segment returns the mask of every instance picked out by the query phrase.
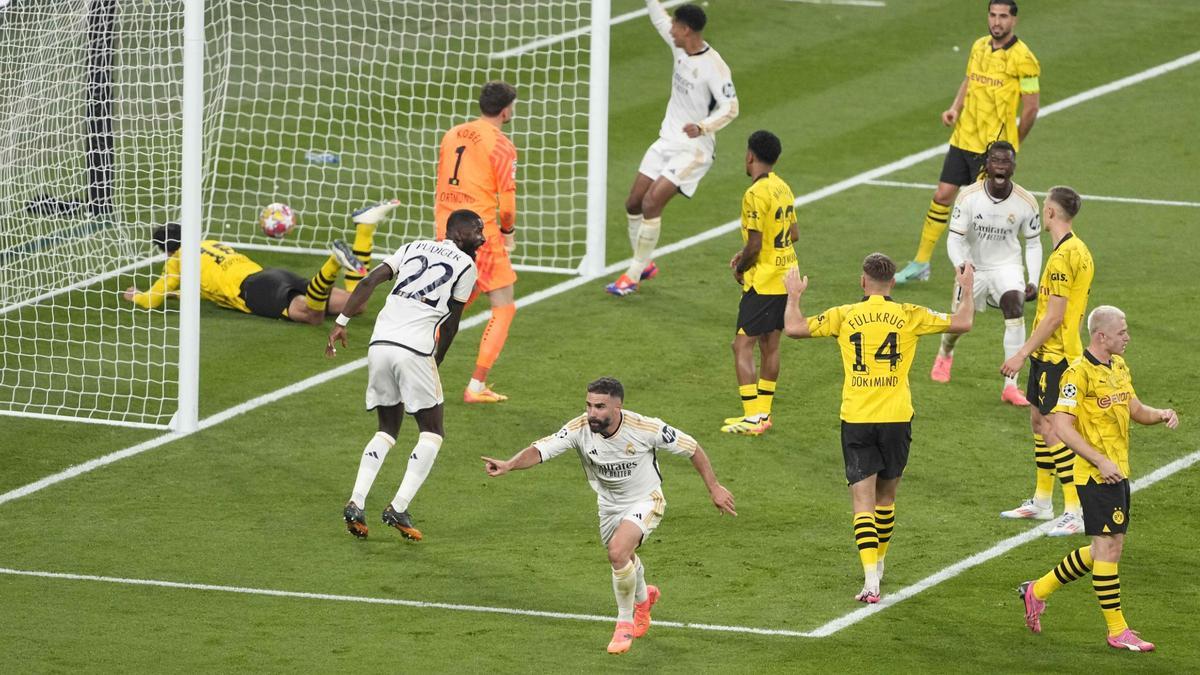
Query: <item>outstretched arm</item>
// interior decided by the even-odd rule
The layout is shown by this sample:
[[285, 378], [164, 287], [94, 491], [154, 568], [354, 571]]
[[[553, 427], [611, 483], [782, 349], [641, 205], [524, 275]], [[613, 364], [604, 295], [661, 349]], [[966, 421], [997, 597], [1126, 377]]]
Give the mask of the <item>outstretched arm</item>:
[[1173, 429], [1177, 428], [1179, 421], [1177, 413], [1172, 409], [1160, 409], [1151, 407], [1142, 403], [1136, 396], [1129, 402], [1130, 417], [1140, 424], [1147, 425], [1152, 425], [1164, 422], [1168, 428]]
[[670, 35], [671, 19], [665, 10], [657, 0], [646, 0], [646, 5], [651, 23], [669, 47], [674, 48], [674, 42]]
[[712, 468], [711, 463], [703, 448], [697, 447], [691, 458], [692, 464], [702, 478], [709, 492], [712, 502], [720, 512], [736, 516], [737, 514], [735, 508], [733, 495], [723, 486], [719, 483]]
[[360, 282], [347, 300], [342, 312], [337, 319], [327, 341], [325, 356], [331, 358], [336, 355], [336, 344], [340, 343], [343, 348], [347, 346], [346, 337], [347, 333], [346, 326], [342, 321], [348, 322], [348, 317], [360, 314], [377, 286], [393, 278], [394, 272], [390, 265], [382, 264], [377, 266]]
[[484, 456], [480, 456], [485, 464], [485, 470], [489, 476], [496, 477], [514, 470], [523, 470], [541, 463], [541, 455], [537, 448], [530, 445], [506, 461]]

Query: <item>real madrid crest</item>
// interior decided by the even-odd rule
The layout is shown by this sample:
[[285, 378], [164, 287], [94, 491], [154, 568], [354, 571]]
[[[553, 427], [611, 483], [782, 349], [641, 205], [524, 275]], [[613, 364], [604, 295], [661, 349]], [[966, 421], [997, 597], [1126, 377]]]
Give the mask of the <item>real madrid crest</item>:
[[625, 449], [625, 453], [629, 456], [633, 456], [636, 451], [634, 446], [631, 442], [627, 442], [626, 448]]

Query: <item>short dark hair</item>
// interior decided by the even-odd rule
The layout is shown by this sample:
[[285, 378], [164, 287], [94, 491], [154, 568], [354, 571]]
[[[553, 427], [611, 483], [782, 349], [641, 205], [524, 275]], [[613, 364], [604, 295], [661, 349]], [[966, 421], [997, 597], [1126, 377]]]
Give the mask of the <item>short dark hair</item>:
[[1081, 208], [1082, 203], [1081, 196], [1072, 188], [1065, 186], [1054, 186], [1048, 191], [1046, 199], [1051, 200], [1061, 207], [1068, 220], [1072, 220], [1077, 215]]
[[497, 115], [516, 100], [517, 94], [514, 86], [502, 81], [490, 81], [483, 86], [479, 98], [479, 106], [483, 115], [493, 117]]
[[469, 209], [460, 209], [452, 212], [447, 219], [447, 234], [461, 229], [467, 227], [475, 227], [477, 221], [481, 223], [482, 219], [477, 213]]
[[748, 149], [760, 161], [772, 166], [777, 162], [782, 150], [780, 139], [770, 131], [759, 130], [752, 133], [748, 140]]
[[696, 32], [702, 32], [707, 22], [706, 14], [702, 8], [695, 4], [688, 3], [680, 6], [674, 11], [674, 19]]
[[1016, 150], [1010, 142], [1002, 140], [997, 140], [989, 144], [985, 152], [985, 157], [989, 155], [994, 151], [1007, 151], [1012, 153], [1015, 159], [1016, 154]]
[[989, 0], [988, 4], [988, 8], [994, 5], [1005, 5], [1009, 7], [1011, 15], [1016, 16], [1018, 15], [1018, 8], [1016, 0]]
[[893, 279], [896, 271], [896, 264], [886, 255], [879, 252], [875, 252], [870, 254], [864, 259], [862, 267], [863, 273], [872, 280], [881, 283], [885, 283]]
[[156, 247], [170, 255], [179, 249], [181, 245], [181, 227], [179, 223], [174, 222], [170, 222], [166, 224], [158, 227], [152, 232], [152, 241]]
[[587, 386], [587, 392], [608, 395], [623, 401], [624, 397], [624, 390], [622, 384], [614, 378], [610, 377], [602, 377], [590, 382]]

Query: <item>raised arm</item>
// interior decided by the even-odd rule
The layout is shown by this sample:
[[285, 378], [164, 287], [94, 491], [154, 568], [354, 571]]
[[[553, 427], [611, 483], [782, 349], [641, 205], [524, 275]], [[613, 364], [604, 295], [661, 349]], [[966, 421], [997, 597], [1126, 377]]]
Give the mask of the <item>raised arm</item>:
[[802, 296], [808, 285], [808, 276], [801, 277], [798, 268], [791, 268], [785, 277], [785, 286], [788, 296], [784, 318], [784, 334], [793, 338], [804, 338], [811, 337], [811, 332], [807, 320], [802, 311], [800, 304]]
[[646, 5], [651, 23], [670, 48], [675, 49], [674, 42], [670, 34], [671, 22], [671, 18], [666, 11], [657, 0], [646, 0]]

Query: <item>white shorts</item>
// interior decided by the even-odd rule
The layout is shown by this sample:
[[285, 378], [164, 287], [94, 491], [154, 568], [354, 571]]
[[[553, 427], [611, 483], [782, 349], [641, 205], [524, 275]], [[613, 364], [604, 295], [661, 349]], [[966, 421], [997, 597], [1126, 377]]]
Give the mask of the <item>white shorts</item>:
[[[1018, 291], [1021, 295], [1021, 302], [1024, 302], [1025, 281], [1023, 265], [998, 267], [990, 270], [976, 270], [974, 278], [974, 304], [976, 312], [984, 312], [988, 306], [998, 308], [1000, 299], [1003, 294], [1010, 291]], [[955, 287], [951, 311], [955, 311], [959, 303], [959, 289]]]
[[422, 356], [401, 347], [388, 345], [374, 345], [368, 349], [368, 382], [365, 398], [366, 408], [370, 410], [379, 407], [388, 407], [403, 403], [405, 411], [411, 414], [443, 403], [444, 399], [437, 366], [433, 356]]
[[639, 527], [642, 532], [642, 542], [657, 527], [661, 520], [665, 511], [666, 502], [661, 492], [656, 490], [646, 500], [630, 505], [607, 507], [601, 506], [599, 513], [599, 529], [602, 543], [607, 546], [622, 521], [630, 521]]
[[713, 154], [698, 144], [686, 144], [672, 143], [659, 138], [646, 152], [637, 171], [653, 180], [662, 176], [675, 185], [684, 196], [692, 198], [700, 181], [713, 164]]

